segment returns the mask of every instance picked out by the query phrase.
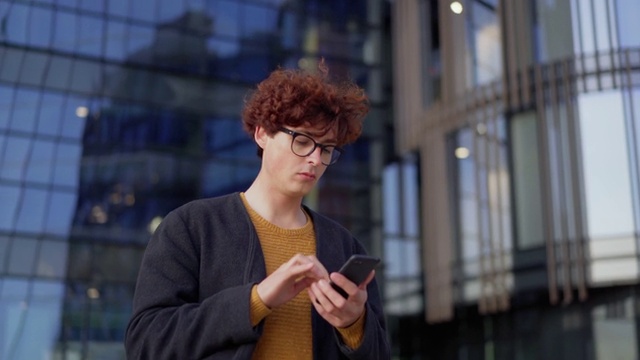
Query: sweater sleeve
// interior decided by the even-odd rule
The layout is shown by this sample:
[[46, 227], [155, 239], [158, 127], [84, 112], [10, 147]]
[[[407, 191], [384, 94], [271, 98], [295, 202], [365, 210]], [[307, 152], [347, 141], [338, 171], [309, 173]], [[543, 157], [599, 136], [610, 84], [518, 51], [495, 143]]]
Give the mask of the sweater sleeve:
[[245, 345], [253, 346], [258, 339], [261, 331], [261, 327], [253, 327], [250, 320], [250, 303], [252, 284], [228, 287], [204, 299], [200, 299], [200, 248], [197, 243], [190, 235], [188, 227], [178, 214], [172, 212], [165, 218], [152, 237], [144, 254], [138, 276], [133, 302], [132, 316], [126, 331], [125, 344], [128, 359], [151, 359], [204, 358], [221, 351], [234, 351]]

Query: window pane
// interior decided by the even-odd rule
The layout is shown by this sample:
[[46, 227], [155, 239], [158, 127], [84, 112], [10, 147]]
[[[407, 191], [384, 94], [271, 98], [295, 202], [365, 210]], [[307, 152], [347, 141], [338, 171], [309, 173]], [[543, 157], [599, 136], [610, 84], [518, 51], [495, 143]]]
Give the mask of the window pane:
[[57, 93], [43, 93], [40, 107], [39, 116], [37, 127], [37, 133], [43, 135], [57, 136], [60, 129], [60, 118], [62, 113], [62, 109], [64, 105], [64, 97]]
[[[89, 16], [82, 16], [79, 20], [80, 33], [78, 41], [77, 53], [93, 56], [102, 56], [103, 45], [102, 44], [104, 36], [103, 32], [104, 26], [104, 21], [100, 18]], [[101, 3], [100, 1], [95, 3]]]
[[56, 18], [53, 43], [53, 48], [63, 51], [70, 52], [76, 51], [77, 41], [76, 37], [79, 32], [78, 25], [78, 19], [76, 14], [72, 14], [59, 10], [56, 14]]
[[38, 276], [59, 278], [63, 278], [65, 275], [67, 267], [67, 257], [69, 245], [68, 242], [60, 241], [49, 241], [43, 240], [39, 252], [39, 258], [36, 271]]
[[15, 136], [6, 138], [6, 146], [4, 156], [1, 163], [0, 172], [0, 178], [9, 180], [22, 181], [22, 177], [24, 172], [24, 168], [27, 162], [28, 153], [31, 142], [29, 139], [22, 137]]
[[[10, 114], [11, 114], [14, 101], [14, 88], [9, 86], [4, 86], [0, 85], [0, 131], [8, 128], [11, 117]], [[0, 58], [2, 55], [2, 50], [0, 50]], [[2, 151], [1, 147], [0, 151]]]
[[52, 141], [41, 140], [35, 141], [29, 158], [29, 162], [27, 167], [26, 180], [28, 181], [46, 184], [50, 182], [52, 174], [53, 159], [54, 153], [54, 144]]
[[11, 128], [14, 130], [32, 133], [35, 129], [35, 124], [36, 116], [39, 104], [40, 94], [37, 92], [32, 90], [18, 89], [16, 92], [13, 115], [11, 121]]
[[42, 233], [47, 202], [47, 190], [26, 188], [23, 193], [20, 206], [15, 230], [33, 233]]
[[80, 163], [81, 147], [76, 144], [66, 144], [62, 143], [58, 145], [58, 150], [56, 153], [56, 159], [54, 169], [54, 184], [59, 185], [76, 187], [79, 180], [78, 176]]
[[18, 206], [19, 197], [20, 193], [20, 188], [16, 186], [9, 186], [0, 184], [0, 202], [2, 205], [2, 211], [0, 211], [0, 230], [13, 230], [16, 213]]
[[53, 16], [51, 8], [35, 7], [34, 5], [31, 9], [28, 36], [29, 34], [29, 45], [40, 47], [45, 47], [50, 45], [51, 37], [51, 33], [53, 29]]
[[9, 10], [8, 14], [3, 18], [3, 22], [7, 22], [2, 27], [6, 41], [16, 43], [23, 44], [27, 44], [27, 35], [28, 33], [27, 28], [29, 23], [29, 6], [18, 3], [13, 3]]
[[69, 235], [71, 225], [76, 206], [76, 201], [77, 197], [75, 192], [56, 192], [51, 192], [50, 196], [49, 209], [45, 221], [45, 231], [49, 234], [53, 234], [65, 237]]
[[9, 274], [21, 275], [25, 275], [29, 276], [32, 275], [37, 250], [38, 240], [16, 237], [13, 242], [10, 255], [8, 270]]
[[48, 62], [50, 55], [43, 54], [37, 53], [27, 53], [24, 58], [23, 63], [21, 68], [20, 81], [22, 84], [38, 86], [42, 85], [46, 68], [47, 68]]

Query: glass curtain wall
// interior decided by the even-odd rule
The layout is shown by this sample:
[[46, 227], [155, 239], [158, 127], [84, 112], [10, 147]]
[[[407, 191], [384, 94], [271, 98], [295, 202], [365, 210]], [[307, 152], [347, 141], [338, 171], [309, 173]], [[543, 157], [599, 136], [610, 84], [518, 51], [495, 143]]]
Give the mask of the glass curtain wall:
[[[388, 106], [387, 65], [381, 62], [387, 10], [382, 1], [157, 0], [153, 1], [0, 0], [0, 359], [124, 359], [122, 341], [129, 316], [137, 270], [146, 242], [167, 212], [192, 199], [247, 189], [260, 167], [254, 143], [242, 130], [239, 117], [244, 94], [277, 66], [313, 68], [320, 57], [325, 57], [334, 76], [352, 78], [371, 93], [372, 110], [368, 124], [379, 123]], [[384, 146], [382, 135], [365, 123], [365, 134], [357, 144], [350, 146], [341, 161], [327, 173], [317, 191], [305, 201], [345, 225], [379, 256], [373, 240], [380, 231], [379, 215], [373, 212], [371, 188], [375, 178], [371, 148]]]

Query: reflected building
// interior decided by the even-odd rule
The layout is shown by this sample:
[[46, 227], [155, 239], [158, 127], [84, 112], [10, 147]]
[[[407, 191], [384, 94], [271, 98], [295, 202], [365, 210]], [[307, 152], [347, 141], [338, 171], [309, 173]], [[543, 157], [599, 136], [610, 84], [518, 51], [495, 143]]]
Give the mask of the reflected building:
[[189, 200], [247, 189], [261, 165], [252, 139], [243, 132], [239, 115], [246, 92], [278, 66], [313, 68], [321, 56], [325, 58], [334, 76], [354, 78], [370, 95], [372, 110], [366, 121], [363, 137], [326, 173], [315, 192], [304, 200], [308, 205], [346, 225], [373, 253], [381, 256], [382, 240], [380, 171], [390, 148], [390, 60], [386, 53], [390, 36], [388, 3], [381, 1], [287, 1], [281, 0], [221, 1], [115, 1], [47, 0], [29, 2], [0, 0], [0, 359], [124, 359], [123, 341], [139, 264], [148, 239], [166, 213]]
[[[400, 359], [638, 359], [640, 330], [640, 170], [639, 162], [640, 48], [637, 1], [582, 1], [468, 1], [410, 0], [393, 2], [394, 83], [396, 144], [400, 159], [386, 168], [384, 177], [385, 201], [385, 223], [386, 295], [395, 315], [392, 339], [398, 339]], [[419, 205], [405, 193], [412, 193], [419, 188]], [[405, 217], [419, 208], [419, 220]]]

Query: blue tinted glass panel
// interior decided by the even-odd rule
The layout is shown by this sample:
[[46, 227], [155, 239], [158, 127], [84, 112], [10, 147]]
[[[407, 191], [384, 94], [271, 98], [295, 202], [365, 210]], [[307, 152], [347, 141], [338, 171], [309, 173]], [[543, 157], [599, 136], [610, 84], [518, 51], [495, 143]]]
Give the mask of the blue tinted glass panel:
[[54, 351], [57, 342], [60, 336], [59, 332], [61, 328], [62, 297], [60, 293], [61, 286], [43, 285], [43, 281], [33, 281], [32, 285], [31, 292], [23, 305], [23, 315], [20, 320], [20, 330], [17, 334], [22, 335], [14, 339], [14, 345], [12, 352], [16, 359], [29, 359], [54, 358]]
[[13, 3], [9, 9], [9, 13], [4, 17], [3, 22], [5, 22], [3, 29], [5, 33], [6, 42], [22, 44], [27, 43], [27, 29], [29, 22], [29, 6], [18, 3]]
[[34, 239], [15, 237], [11, 249], [10, 257], [8, 265], [8, 273], [16, 275], [32, 275], [38, 245], [38, 241]]
[[62, 95], [55, 93], [43, 93], [40, 106], [38, 123], [37, 126], [37, 134], [56, 136], [60, 130], [60, 119], [64, 103], [64, 98]]
[[0, 184], [0, 202], [2, 205], [2, 211], [0, 211], [0, 230], [13, 230], [15, 221], [16, 212], [18, 211], [18, 207], [20, 192], [20, 188], [16, 186], [12, 186]]
[[13, 130], [22, 131], [30, 133], [35, 130], [35, 123], [40, 96], [38, 92], [32, 90], [22, 89], [17, 89], [14, 104], [14, 109], [11, 123], [11, 127]]
[[262, 37], [272, 34], [277, 34], [276, 29], [277, 14], [276, 9], [259, 6], [250, 5], [246, 5], [243, 7], [242, 22], [243, 26], [242, 33], [243, 37], [249, 37], [258, 35]]
[[123, 17], [128, 16], [129, 12], [128, 10], [129, 8], [129, 4], [132, 2], [128, 0], [111, 0], [107, 1], [107, 10], [108, 14], [113, 15], [115, 15]]
[[0, 169], [0, 179], [21, 181], [26, 163], [31, 142], [27, 138], [15, 136], [6, 138], [6, 146]]
[[108, 2], [111, 0], [107, 1], [85, 0], [80, 0], [80, 2], [79, 6], [81, 9], [88, 10], [88, 11], [100, 13], [104, 11], [104, 2]]
[[23, 59], [23, 63], [21, 68], [20, 81], [23, 84], [36, 86], [40, 86], [43, 82], [45, 71], [47, 67], [48, 63], [49, 55], [45, 54], [28, 52]]
[[50, 45], [53, 23], [53, 13], [51, 8], [36, 7], [32, 7], [31, 11], [28, 34], [29, 38], [29, 45], [40, 47], [45, 47]]
[[36, 275], [51, 278], [63, 278], [66, 272], [69, 243], [65, 241], [49, 241], [43, 240], [40, 246], [38, 261], [36, 267]]
[[80, 165], [81, 147], [77, 144], [68, 144], [62, 143], [58, 145], [58, 150], [56, 153], [56, 160], [54, 168], [54, 184], [59, 185], [76, 187], [78, 183], [79, 169]]
[[214, 26], [214, 34], [228, 36], [235, 38], [239, 38], [240, 36], [239, 26], [240, 22], [240, 11], [238, 3], [235, 1], [227, 1], [223, 0], [221, 1], [217, 1], [210, 4], [210, 13], [214, 20], [213, 24]]
[[48, 193], [46, 190], [30, 188], [25, 188], [18, 210], [18, 216], [16, 224], [16, 230], [32, 233], [39, 233], [43, 232], [43, 228], [45, 213], [45, 211], [48, 207], [48, 201], [47, 197]]
[[215, 60], [211, 60], [211, 70], [215, 73], [220, 73], [223, 71], [218, 71], [217, 63], [223, 64], [232, 61], [224, 58], [230, 58], [237, 55], [238, 51], [239, 53], [240, 46], [239, 42], [233, 39], [217, 38], [210, 38], [207, 43], [207, 49], [210, 54], [215, 55]]
[[52, 141], [42, 140], [38, 140], [34, 142], [29, 158], [29, 161], [26, 170], [26, 180], [32, 182], [48, 184], [51, 180], [54, 155], [54, 144]]
[[101, 56], [102, 54], [104, 34], [104, 21], [100, 18], [86, 15], [79, 18], [80, 34], [78, 40], [77, 52], [81, 54], [92, 56]]
[[78, 116], [83, 114], [81, 109], [89, 106], [88, 99], [76, 97], [68, 97], [64, 112], [62, 115], [62, 120], [63, 122], [61, 134], [64, 138], [81, 139], [84, 129], [86, 118], [80, 117]]
[[59, 10], [56, 14], [56, 18], [53, 43], [53, 48], [64, 51], [71, 52], [76, 51], [77, 41], [77, 37], [79, 33], [78, 19], [77, 15]]
[[61, 192], [55, 191], [50, 194], [49, 208], [46, 213], [45, 224], [45, 233], [66, 237], [69, 235], [72, 221], [76, 206], [76, 201], [77, 197], [75, 192]]
[[107, 21], [107, 32], [105, 38], [105, 56], [110, 59], [119, 60], [124, 60], [126, 57], [126, 44], [127, 40], [125, 23], [118, 19], [115, 19]]
[[[14, 102], [14, 87], [0, 85], [0, 130], [7, 129], [11, 118], [11, 113]], [[2, 149], [0, 146], [0, 156], [2, 153]]]
[[57, 0], [56, 3], [57, 5], [67, 7], [73, 8], [77, 8], [78, 4], [78, 0]]
[[130, 15], [133, 19], [140, 20], [147, 22], [153, 22], [156, 18], [156, 12], [157, 14], [156, 5], [157, 7], [156, 1], [130, 1], [131, 13]]

